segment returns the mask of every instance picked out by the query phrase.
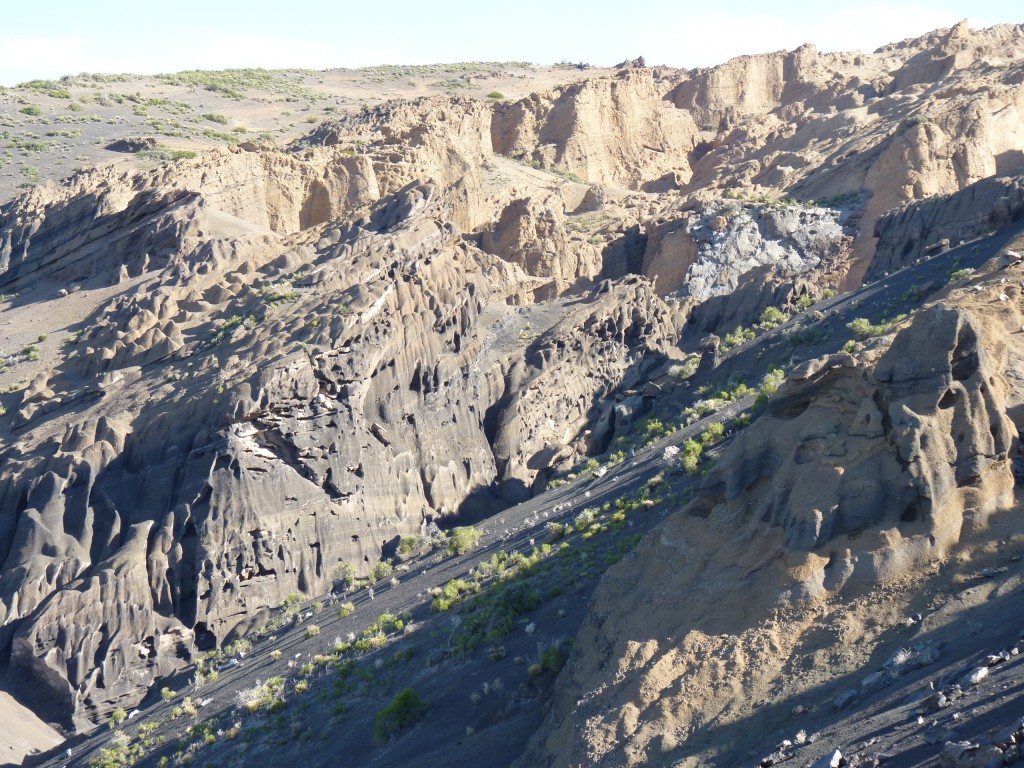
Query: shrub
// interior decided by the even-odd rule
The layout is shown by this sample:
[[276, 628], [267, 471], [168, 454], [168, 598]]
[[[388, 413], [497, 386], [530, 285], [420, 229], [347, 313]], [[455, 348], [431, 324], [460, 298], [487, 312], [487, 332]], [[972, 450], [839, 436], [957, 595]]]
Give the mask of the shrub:
[[722, 438], [724, 434], [724, 425], [721, 421], [709, 425], [705, 431], [700, 436], [700, 442], [706, 447], [710, 446]]
[[873, 325], [865, 318], [857, 318], [847, 324], [848, 328], [853, 331], [858, 340], [864, 340], [885, 334], [894, 324], [906, 318], [908, 316], [904, 314], [896, 317], [889, 321], [883, 321], [878, 324]]
[[168, 701], [174, 698], [176, 693], [168, 687], [164, 687], [161, 691], [161, 696], [164, 701]]
[[355, 608], [354, 603], [350, 601], [346, 601], [340, 605], [338, 610], [338, 614], [340, 618], [344, 618], [354, 612]]
[[223, 652], [225, 656], [232, 656], [249, 653], [252, 649], [253, 645], [252, 641], [246, 638], [239, 638], [223, 647]]
[[756, 326], [759, 330], [766, 331], [779, 325], [791, 319], [788, 314], [783, 312], [774, 306], [769, 306], [764, 309]]
[[281, 603], [280, 607], [286, 616], [293, 616], [299, 613], [301, 606], [302, 596], [297, 593], [289, 593]]
[[597, 510], [593, 508], [585, 508], [574, 520], [574, 526], [577, 531], [583, 531], [589, 528], [595, 521]]
[[196, 717], [199, 712], [192, 698], [185, 696], [181, 703], [173, 708], [170, 713], [171, 719], [176, 719], [183, 716]]
[[685, 360], [680, 364], [674, 365], [670, 367], [668, 372], [671, 377], [677, 380], [684, 380], [689, 378], [695, 374], [699, 366], [700, 360], [700, 355], [692, 355]]
[[439, 612], [445, 612], [451, 609], [455, 605], [460, 602], [468, 595], [478, 591], [478, 586], [473, 582], [461, 579], [453, 579], [446, 584], [435, 597], [431, 604], [432, 609]]
[[129, 736], [123, 732], [117, 732], [111, 739], [108, 747], [101, 748], [98, 756], [91, 758], [88, 763], [89, 768], [118, 768], [134, 764], [143, 757], [144, 751], [140, 744], [131, 745]]
[[375, 719], [374, 736], [377, 743], [383, 743], [396, 737], [423, 719], [429, 707], [429, 703], [419, 697], [412, 688], [406, 688], [395, 696], [389, 705], [378, 712]]
[[109, 725], [111, 729], [122, 723], [127, 717], [127, 713], [122, 707], [113, 711], [110, 716]]
[[459, 555], [467, 553], [473, 550], [478, 545], [482, 535], [480, 531], [471, 526], [466, 526], [462, 527], [457, 527], [450, 531], [447, 538], [447, 549], [450, 554], [455, 555]]
[[487, 94], [488, 99], [496, 100], [505, 99], [504, 95], [500, 91], [495, 90]]
[[319, 626], [310, 624], [306, 628], [306, 637], [309, 638], [319, 636], [321, 630]]
[[387, 560], [382, 560], [375, 565], [371, 574], [373, 582], [377, 582], [389, 578], [394, 570], [392, 565]]
[[340, 589], [347, 592], [352, 586], [355, 580], [355, 570], [352, 564], [345, 562], [340, 562], [335, 568], [333, 576], [335, 589]]
[[682, 465], [686, 474], [693, 475], [698, 471], [700, 458], [703, 448], [701, 444], [689, 438], [683, 445], [683, 452]]
[[30, 104], [22, 107], [19, 111], [24, 114], [35, 117], [43, 115], [43, 110], [38, 105]]
[[425, 543], [424, 537], [417, 535], [410, 535], [401, 537], [398, 549], [399, 552], [404, 554], [419, 548]]
[[548, 522], [546, 528], [550, 537], [551, 541], [557, 541], [563, 538], [567, 532], [567, 526], [557, 522]]
[[552, 674], [557, 674], [565, 664], [566, 658], [559, 643], [553, 643], [542, 655], [540, 663], [544, 670]]
[[966, 278], [973, 274], [976, 271], [972, 268], [960, 268], [951, 273], [950, 278], [950, 282], [957, 282]]
[[263, 682], [259, 681], [251, 688], [239, 691], [236, 696], [238, 704], [253, 714], [263, 708], [275, 709], [284, 703], [278, 697], [284, 686], [284, 677], [273, 677]]

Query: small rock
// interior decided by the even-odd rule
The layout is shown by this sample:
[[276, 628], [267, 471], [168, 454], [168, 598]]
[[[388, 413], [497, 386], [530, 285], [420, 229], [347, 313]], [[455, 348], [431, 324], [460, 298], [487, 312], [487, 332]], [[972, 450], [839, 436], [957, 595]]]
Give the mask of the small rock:
[[860, 684], [861, 691], [868, 692], [876, 690], [880, 688], [884, 685], [884, 677], [882, 672], [874, 672], [863, 679]]
[[943, 693], [939, 692], [929, 697], [924, 701], [924, 705], [929, 712], [933, 712], [947, 707], [951, 704], [949, 700]]
[[838, 748], [832, 752], [825, 755], [813, 764], [812, 768], [840, 768], [847, 765], [847, 761]]
[[949, 743], [957, 739], [960, 735], [947, 726], [933, 726], [925, 730], [923, 734], [925, 741], [929, 744]]
[[67, 289], [66, 288], [62, 288], [57, 291], [57, 296], [60, 297], [66, 297], [69, 293]]
[[841, 710], [848, 706], [858, 698], [859, 694], [858, 689], [849, 689], [835, 698], [833, 701], [834, 708]]
[[978, 744], [965, 741], [958, 742], [947, 742], [939, 756], [939, 763], [942, 768], [966, 768], [971, 764], [970, 753], [980, 749]]
[[972, 686], [976, 685], [989, 676], [989, 667], [978, 667], [970, 672], [964, 677], [962, 682]]

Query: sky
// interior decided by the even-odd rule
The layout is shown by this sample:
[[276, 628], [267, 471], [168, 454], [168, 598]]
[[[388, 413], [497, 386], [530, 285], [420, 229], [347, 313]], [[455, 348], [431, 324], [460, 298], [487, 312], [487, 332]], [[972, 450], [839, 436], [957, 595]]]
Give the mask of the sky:
[[820, 0], [721, 0], [696, 3], [691, 0], [545, 0], [519, 0], [515, 3], [497, 3], [486, 0], [361, 0], [305, 0], [288, 4], [230, 0], [173, 0], [164, 4], [142, 0], [3, 0], [0, 4], [0, 86], [85, 72], [150, 74], [183, 70], [243, 67], [324, 69], [389, 64], [418, 64], [469, 61], [528, 61], [544, 65], [566, 60], [606, 66], [643, 55], [648, 63], [690, 68], [714, 65], [738, 55], [795, 48], [810, 41], [823, 51], [868, 50], [967, 19], [973, 27], [1024, 22], [1024, 9], [1018, 0], [929, 0], [925, 2]]

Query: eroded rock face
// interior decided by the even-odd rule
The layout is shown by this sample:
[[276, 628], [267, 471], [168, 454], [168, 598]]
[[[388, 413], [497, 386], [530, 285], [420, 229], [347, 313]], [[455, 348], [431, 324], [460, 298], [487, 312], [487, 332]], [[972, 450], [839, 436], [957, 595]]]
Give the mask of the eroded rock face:
[[[716, 69], [684, 72], [634, 67], [504, 105], [442, 97], [390, 102], [330, 121], [286, 151], [250, 145], [135, 173], [100, 168], [25, 194], [0, 212], [0, 286], [41, 285], [53, 296], [75, 283], [112, 288], [68, 351], [23, 388], [0, 447], [0, 645], [75, 728], [139, 700], [149, 685], [185, 661], [193, 636], [209, 643], [256, 622], [288, 592], [325, 592], [340, 561], [367, 571], [396, 537], [468, 509], [482, 497], [522, 498], [553, 468], [572, 463], [616, 434], [615, 393], [639, 382], [677, 339], [685, 315], [696, 338], [757, 317], [762, 307], [899, 264], [936, 239], [976, 231], [977, 210], [991, 223], [1018, 216], [1017, 181], [978, 181], [1024, 169], [1018, 26], [973, 32], [962, 25], [869, 54], [820, 54], [813, 48], [734, 60]], [[612, 598], [642, 578], [657, 621], [678, 621], [678, 607], [658, 603], [661, 594], [711, 586], [688, 610], [697, 627], [714, 625], [738, 566], [758, 605], [797, 605], [893, 574], [955, 542], [968, 496], [980, 513], [1002, 502], [1010, 427], [1000, 418], [1002, 361], [983, 314], [945, 309], [921, 316], [889, 355], [868, 371], [839, 358], [789, 384], [773, 402], [768, 417], [725, 456], [690, 514], [672, 519], [646, 565], [627, 564], [607, 584], [601, 611], [629, 620]], [[681, 714], [668, 731], [653, 702], [697, 665], [672, 651], [667, 677], [646, 679], [649, 651], [620, 643], [594, 614], [570, 689], [585, 690], [603, 663], [622, 663], [610, 714], [593, 704], [584, 729], [568, 737], [568, 692], [546, 733], [552, 756], [620, 764], [646, 753], [658, 732], [672, 751], [698, 714]], [[875, 221], [891, 208], [962, 190], [962, 197], [884, 215], [875, 261]], [[785, 194], [826, 203], [778, 208], [769, 202]], [[720, 210], [726, 191], [758, 203]], [[652, 683], [641, 707], [620, 692]], [[676, 290], [688, 300], [672, 310], [658, 296]], [[696, 653], [707, 640], [688, 634], [684, 646]], [[798, 483], [810, 466], [821, 482]]]
[[890, 211], [880, 217], [876, 225], [877, 249], [865, 279], [873, 280], [911, 264], [921, 258], [983, 235], [995, 229], [1020, 220], [1024, 214], [1024, 180], [1019, 176], [1003, 176], [981, 180], [952, 195], [939, 196]]
[[[568, 281], [559, 264], [517, 257], [534, 242], [508, 216], [496, 236], [501, 255], [490, 255], [463, 238], [455, 218], [468, 216], [464, 191], [479, 182], [411, 183], [365, 207], [360, 199], [326, 203], [322, 215], [356, 214], [314, 227], [263, 227], [257, 216], [226, 218], [220, 185], [181, 198], [144, 173], [130, 182], [136, 194], [113, 191], [87, 199], [22, 200], [17, 210], [38, 212], [37, 224], [23, 225], [13, 213], [4, 230], [20, 247], [6, 264], [9, 281], [32, 269], [60, 278], [82, 275], [81, 262], [95, 252], [94, 274], [128, 263], [128, 287], [90, 318], [73, 351], [24, 390], [15, 420], [21, 432], [5, 449], [1, 480], [0, 641], [57, 717], [80, 729], [140, 700], [152, 684], [189, 661], [193, 640], [220, 642], [238, 626], [252, 626], [289, 593], [324, 594], [342, 561], [365, 574], [397, 538], [457, 515], [468, 502], [504, 492], [521, 499], [541, 473], [586, 451], [576, 437], [598, 418], [596, 399], [634, 382], [676, 340], [675, 320], [646, 279], [634, 278], [575, 303], [572, 311], [531, 305], [539, 291], [555, 299]], [[237, 171], [282, 162], [290, 172], [349, 155], [333, 144], [303, 159], [260, 158], [259, 152], [211, 158]], [[123, 233], [128, 221], [166, 235], [160, 250]], [[429, 142], [423, 158], [402, 138], [407, 168], [430, 167], [438, 144]], [[79, 232], [57, 243], [59, 221]], [[402, 178], [396, 160], [389, 184]], [[92, 251], [98, 237], [110, 248]]]
[[711, 298], [733, 293], [749, 272], [759, 269], [777, 279], [789, 281], [823, 267], [822, 261], [828, 262], [829, 271], [834, 271], [848, 254], [851, 237], [840, 221], [841, 212], [829, 209], [787, 204], [766, 207], [744, 206], [732, 201], [720, 201], [717, 206], [704, 208], [696, 214], [660, 226], [650, 231], [643, 259], [643, 272], [656, 280], [656, 286], [662, 295], [674, 292], [699, 304]]
[[[982, 526], [989, 514], [1012, 504], [1013, 482], [1010, 453], [1017, 431], [1007, 414], [1008, 403], [1018, 399], [1006, 374], [1008, 328], [1020, 320], [1020, 289], [1014, 289], [1012, 306], [986, 299], [969, 310], [941, 304], [919, 313], [873, 366], [864, 367], [847, 354], [817, 360], [796, 371], [769, 401], [765, 415], [736, 439], [709, 473], [696, 500], [649, 535], [634, 557], [607, 572], [560, 682], [555, 706], [521, 765], [641, 765], [668, 759], [688, 765], [734, 763], [728, 726], [760, 712], [757, 697], [783, 680], [787, 697], [821, 683], [799, 659], [816, 651], [822, 606], [839, 595], [847, 605], [874, 587], [911, 577]], [[842, 663], [832, 659], [828, 676], [838, 675]]]
[[674, 189], [688, 181], [690, 176], [689, 153], [696, 144], [697, 129], [688, 111], [673, 109], [663, 99], [674, 82], [648, 69], [623, 70], [615, 77], [601, 77], [564, 87], [560, 92], [538, 94], [508, 105], [497, 105], [491, 127], [493, 149], [498, 154], [527, 159], [545, 167], [572, 173], [592, 183], [655, 191]]

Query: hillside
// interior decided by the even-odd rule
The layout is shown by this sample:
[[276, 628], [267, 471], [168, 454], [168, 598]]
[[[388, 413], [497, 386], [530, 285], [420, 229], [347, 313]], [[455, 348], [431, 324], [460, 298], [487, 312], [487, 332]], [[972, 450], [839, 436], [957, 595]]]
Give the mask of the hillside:
[[[0, 635], [4, 682], [0, 711], [27, 724], [4, 751], [55, 765], [212, 764], [291, 759], [310, 764], [465, 765], [840, 765], [928, 765], [986, 765], [1017, 750], [1018, 661], [1021, 539], [1017, 517], [1023, 311], [1024, 26], [971, 30], [964, 24], [867, 53], [820, 53], [810, 45], [690, 72], [629, 62], [617, 69], [486, 64], [352, 71], [184, 73], [154, 78], [81, 76], [6, 90], [0, 104], [10, 155], [0, 217]], [[74, 152], [89, 166], [56, 183], [34, 183], [63, 175], [62, 158]]]

